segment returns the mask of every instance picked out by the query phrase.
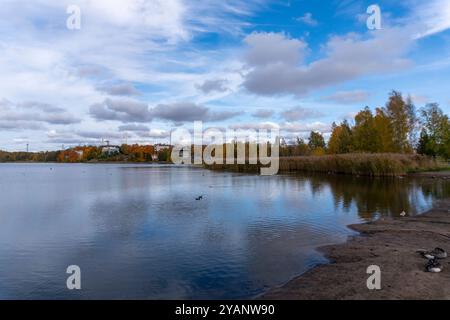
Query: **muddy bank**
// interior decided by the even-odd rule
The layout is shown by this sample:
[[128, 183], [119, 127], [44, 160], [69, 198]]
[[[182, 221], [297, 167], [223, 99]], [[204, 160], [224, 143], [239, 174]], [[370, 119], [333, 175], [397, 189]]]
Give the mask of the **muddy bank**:
[[[320, 249], [330, 260], [330, 264], [319, 266], [279, 288], [272, 289], [259, 299], [397, 299], [450, 299], [450, 257], [442, 261], [444, 269], [440, 274], [425, 273], [425, 265], [428, 261], [415, 252], [419, 249], [432, 249], [436, 247], [441, 247], [450, 252], [450, 199], [437, 202], [433, 209], [421, 216], [398, 218], [384, 218], [375, 222], [349, 226], [362, 234], [351, 239], [345, 244], [324, 247]], [[382, 271], [381, 281], [382, 289], [377, 291], [371, 291], [367, 289], [366, 282], [369, 276], [366, 271], [369, 265], [378, 265]]]

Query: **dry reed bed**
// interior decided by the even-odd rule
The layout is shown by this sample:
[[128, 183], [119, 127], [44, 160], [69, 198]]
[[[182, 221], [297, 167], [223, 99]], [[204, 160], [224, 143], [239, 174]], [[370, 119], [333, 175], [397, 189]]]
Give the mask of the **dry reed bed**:
[[[344, 154], [340, 155], [311, 156], [291, 157], [286, 157], [280, 158], [280, 173], [309, 172], [358, 175], [371, 176], [399, 176], [414, 172], [442, 170], [449, 167], [448, 163], [421, 155], [395, 154]], [[205, 167], [214, 170], [227, 170], [236, 172], [255, 173], [259, 172], [260, 165], [237, 165], [218, 164]]]

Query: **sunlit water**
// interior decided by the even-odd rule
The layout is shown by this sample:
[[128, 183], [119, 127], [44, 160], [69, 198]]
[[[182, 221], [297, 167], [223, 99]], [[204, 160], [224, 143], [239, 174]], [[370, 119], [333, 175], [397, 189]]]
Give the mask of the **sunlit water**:
[[[0, 299], [86, 299], [96, 298], [181, 299], [232, 299], [252, 297], [280, 284], [318, 264], [326, 261], [316, 248], [323, 245], [342, 242], [354, 234], [346, 225], [370, 220], [382, 216], [397, 215], [403, 211], [413, 215], [426, 210], [432, 205], [433, 200], [450, 194], [450, 184], [443, 181], [403, 179], [377, 179], [325, 176], [283, 176], [263, 177], [208, 171], [197, 168], [161, 166], [105, 165], [6, 164], [1, 164], [0, 170]], [[66, 287], [66, 267], [77, 264], [82, 270], [82, 291], [69, 291]], [[203, 201], [194, 200], [198, 195], [204, 195]]]

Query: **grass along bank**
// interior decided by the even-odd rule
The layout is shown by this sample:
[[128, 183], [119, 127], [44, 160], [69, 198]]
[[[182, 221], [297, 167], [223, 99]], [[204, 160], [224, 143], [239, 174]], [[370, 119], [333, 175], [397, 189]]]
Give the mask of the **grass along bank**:
[[[279, 173], [311, 172], [320, 173], [343, 174], [367, 176], [399, 176], [417, 172], [436, 171], [450, 169], [449, 163], [426, 156], [406, 154], [351, 154], [312, 156], [280, 157]], [[239, 164], [216, 164], [214, 165], [205, 165], [206, 168], [213, 170], [221, 170], [248, 173], [258, 173], [262, 165]]]

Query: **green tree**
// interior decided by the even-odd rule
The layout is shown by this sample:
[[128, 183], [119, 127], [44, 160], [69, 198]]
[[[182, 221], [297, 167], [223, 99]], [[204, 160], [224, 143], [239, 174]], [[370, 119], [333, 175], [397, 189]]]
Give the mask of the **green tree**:
[[420, 141], [419, 140], [418, 152], [433, 156], [441, 156], [448, 159], [450, 158], [450, 121], [448, 116], [444, 114], [437, 103], [432, 103], [426, 105], [421, 111], [421, 123], [423, 128]]
[[353, 144], [356, 151], [365, 152], [370, 152], [372, 153], [380, 151], [379, 139], [376, 133], [374, 118], [372, 112], [367, 106], [364, 110], [359, 112], [355, 117], [355, 125], [353, 129]]
[[311, 151], [314, 152], [316, 149], [320, 149], [324, 150], [326, 146], [325, 141], [321, 133], [313, 131], [310, 134], [308, 145]]
[[308, 145], [305, 142], [303, 138], [301, 138], [297, 137], [297, 142], [295, 148], [295, 155], [300, 156], [308, 155], [310, 152]]
[[418, 154], [427, 155], [436, 156], [436, 155], [433, 151], [429, 149], [430, 143], [430, 139], [426, 130], [423, 128], [421, 132], [417, 147], [417, 152]]

